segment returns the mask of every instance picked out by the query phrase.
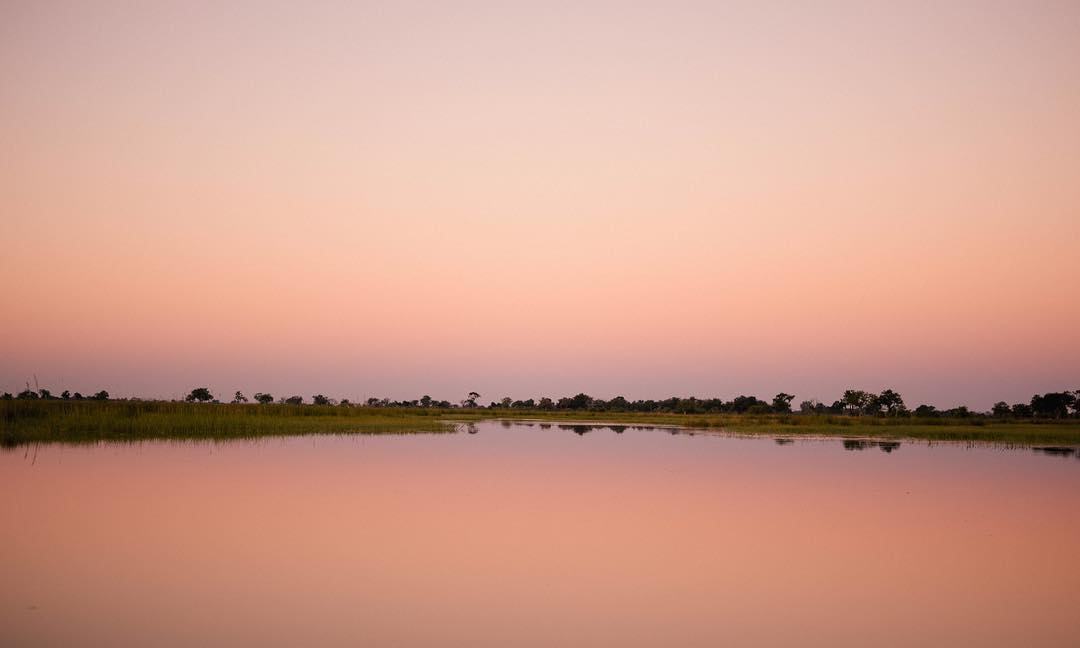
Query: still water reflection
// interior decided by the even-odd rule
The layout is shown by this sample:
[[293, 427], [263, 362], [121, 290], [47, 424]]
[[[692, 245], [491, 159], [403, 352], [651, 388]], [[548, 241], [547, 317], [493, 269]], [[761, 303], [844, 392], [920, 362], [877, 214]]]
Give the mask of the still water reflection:
[[617, 426], [481, 423], [454, 435], [308, 437], [219, 444], [155, 443], [82, 447], [47, 446], [0, 452], [0, 645], [344, 645], [403, 646], [1032, 645], [1063, 646], [1080, 644], [1075, 612], [1080, 608], [1080, 459], [1063, 449], [1017, 450], [904, 442], [733, 438]]

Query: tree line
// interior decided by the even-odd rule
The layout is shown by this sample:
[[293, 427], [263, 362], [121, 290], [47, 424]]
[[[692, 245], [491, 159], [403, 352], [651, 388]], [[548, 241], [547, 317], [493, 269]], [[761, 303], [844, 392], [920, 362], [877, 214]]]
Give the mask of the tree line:
[[110, 400], [109, 392], [105, 390], [101, 390], [91, 395], [85, 396], [79, 392], [72, 392], [66, 389], [58, 395], [54, 395], [49, 389], [44, 388], [33, 390], [28, 387], [25, 390], [13, 396], [10, 392], [5, 392], [0, 396], [0, 400], [74, 400], [78, 401], [85, 400], [94, 400], [101, 401]]
[[[796, 414], [792, 406], [795, 396], [781, 391], [768, 401], [752, 396], [741, 395], [729, 400], [717, 398], [676, 397], [660, 400], [629, 400], [621, 396], [606, 400], [581, 393], [556, 399], [546, 397], [517, 400], [506, 397], [485, 406], [480, 403], [481, 395], [473, 390], [457, 403], [434, 399], [427, 394], [416, 400], [393, 400], [386, 398], [371, 398], [359, 403], [315, 393], [310, 404], [322, 406], [355, 407], [510, 409], [515, 410], [668, 413], [693, 414]], [[899, 392], [888, 388], [878, 393], [849, 388], [830, 405], [813, 399], [800, 402], [796, 413], [863, 416], [938, 418], [963, 418], [976, 416], [1019, 419], [1080, 417], [1080, 390], [1055, 392], [1033, 395], [1029, 402], [1011, 404], [1001, 401], [994, 404], [990, 412], [975, 412], [964, 406], [941, 410], [925, 403], [909, 410]], [[66, 390], [56, 396], [48, 389], [32, 390], [28, 387], [17, 395], [6, 392], [0, 396], [4, 400], [111, 400], [105, 389], [88, 396]], [[229, 402], [235, 404], [245, 403], [299, 405], [307, 404], [300, 394], [277, 398], [268, 393], [256, 392], [250, 399], [237, 390]], [[184, 399], [187, 403], [221, 403], [206, 386], [193, 389]]]

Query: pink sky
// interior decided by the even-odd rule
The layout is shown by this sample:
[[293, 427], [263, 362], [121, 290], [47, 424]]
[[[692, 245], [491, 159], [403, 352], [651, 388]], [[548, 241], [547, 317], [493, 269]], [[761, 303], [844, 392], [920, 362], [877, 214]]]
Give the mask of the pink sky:
[[761, 3], [532, 2], [528, 3], [6, 2], [0, 5], [0, 281], [0, 390], [15, 391], [35, 375], [44, 387], [171, 398], [203, 383], [218, 391], [460, 399], [470, 389], [492, 399], [587, 392], [606, 398], [789, 393], [831, 401], [846, 387], [899, 389], [910, 403], [987, 407], [996, 400], [1026, 401], [1034, 391], [1080, 389], [1080, 303], [1073, 295], [1080, 266], [1080, 5], [1071, 2], [819, 3], [813, 8]]

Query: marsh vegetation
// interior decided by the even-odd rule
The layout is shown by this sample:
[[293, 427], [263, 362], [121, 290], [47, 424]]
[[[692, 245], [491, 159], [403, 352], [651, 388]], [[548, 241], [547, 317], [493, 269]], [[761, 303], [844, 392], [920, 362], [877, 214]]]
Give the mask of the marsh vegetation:
[[377, 433], [420, 431], [453, 431], [455, 424], [490, 419], [673, 426], [769, 435], [931, 439], [1063, 446], [1080, 445], [1080, 419], [1074, 417], [1021, 419], [988, 415], [948, 416], [897, 416], [823, 413], [640, 411], [585, 409], [550, 409], [412, 406], [358, 406], [349, 404], [235, 403], [127, 400], [84, 400], [0, 399], [0, 443], [6, 446], [37, 442], [79, 443], [106, 440], [183, 439], [217, 439], [333, 433]]

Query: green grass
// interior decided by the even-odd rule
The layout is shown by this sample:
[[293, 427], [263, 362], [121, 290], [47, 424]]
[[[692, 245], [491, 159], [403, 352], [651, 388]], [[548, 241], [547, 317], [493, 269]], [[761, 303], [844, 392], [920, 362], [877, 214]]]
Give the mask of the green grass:
[[356, 433], [372, 434], [452, 431], [453, 423], [490, 419], [533, 420], [676, 426], [775, 436], [821, 436], [968, 441], [983, 441], [1020, 445], [1080, 445], [1080, 419], [1057, 421], [1000, 421], [983, 418], [954, 419], [885, 418], [815, 415], [714, 415], [653, 413], [344, 407], [303, 405], [205, 404], [151, 401], [0, 401], [0, 444], [7, 446], [41, 442], [79, 443], [106, 440], [198, 439], [221, 440], [267, 436]]
[[422, 410], [351, 408], [305, 405], [206, 404], [153, 401], [17, 401], [0, 401], [0, 444], [7, 446], [38, 442], [57, 442], [76, 443], [106, 440], [125, 441], [160, 439], [221, 440], [270, 436], [342, 433], [389, 433], [450, 431], [450, 427], [438, 417]]

